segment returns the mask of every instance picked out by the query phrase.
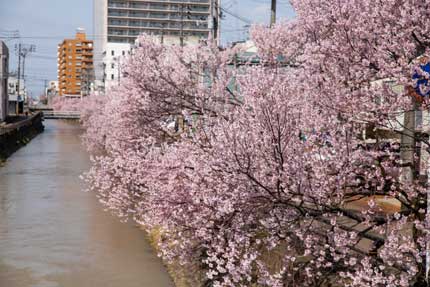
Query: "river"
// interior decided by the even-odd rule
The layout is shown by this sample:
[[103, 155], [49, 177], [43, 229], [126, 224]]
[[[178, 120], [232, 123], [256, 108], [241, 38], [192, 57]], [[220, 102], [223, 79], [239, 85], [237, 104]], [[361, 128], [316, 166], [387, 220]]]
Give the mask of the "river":
[[120, 223], [117, 218], [105, 212], [93, 193], [84, 192], [86, 186], [78, 177], [90, 167], [89, 158], [81, 144], [79, 138], [81, 131], [78, 125], [61, 121], [47, 120], [45, 124], [45, 131], [13, 155], [8, 160], [0, 169], [0, 287], [147, 287], [168, 287], [173, 285], [163, 265], [147, 242], [144, 232], [132, 223]]

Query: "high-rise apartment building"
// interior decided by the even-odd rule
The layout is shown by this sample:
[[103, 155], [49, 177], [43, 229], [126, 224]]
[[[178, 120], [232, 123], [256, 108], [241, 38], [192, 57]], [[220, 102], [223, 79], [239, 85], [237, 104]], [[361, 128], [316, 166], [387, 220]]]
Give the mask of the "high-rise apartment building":
[[90, 91], [90, 86], [94, 79], [93, 50], [93, 41], [86, 39], [86, 35], [83, 29], [78, 29], [75, 39], [65, 39], [58, 47], [58, 71], [59, 93], [60, 96], [67, 95], [87, 95]]
[[95, 67], [96, 79], [105, 83], [105, 86], [109, 86], [109, 82], [120, 82], [120, 68], [123, 57], [128, 54], [138, 35], [145, 33], [157, 36], [164, 44], [196, 44], [203, 39], [208, 39], [212, 33], [213, 37], [217, 38], [217, 34], [218, 21], [219, 9], [219, 0], [94, 0]]

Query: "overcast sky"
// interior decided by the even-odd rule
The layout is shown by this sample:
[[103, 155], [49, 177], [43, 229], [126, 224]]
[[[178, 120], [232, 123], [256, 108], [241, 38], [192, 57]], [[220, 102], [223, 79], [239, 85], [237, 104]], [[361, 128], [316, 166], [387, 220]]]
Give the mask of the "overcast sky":
[[[88, 34], [92, 34], [93, 27], [92, 16], [92, 0], [18, 0], [10, 1], [0, 0], [0, 37], [10, 36], [13, 30], [19, 30], [20, 40], [5, 40], [11, 52], [10, 70], [15, 72], [17, 65], [17, 60], [14, 49], [15, 44], [19, 43], [36, 45], [36, 52], [27, 58], [25, 65], [25, 74], [27, 86], [32, 96], [38, 96], [43, 92], [44, 80], [56, 80], [57, 76], [56, 58], [57, 46], [63, 39], [73, 37], [77, 27], [86, 28]], [[270, 18], [270, 0], [221, 0], [221, 5], [233, 14], [238, 15], [244, 20], [248, 20], [253, 23], [268, 23]], [[247, 23], [224, 12], [224, 18], [221, 22], [223, 43], [242, 40], [247, 37], [246, 27]], [[294, 14], [287, 0], [278, 0], [278, 19], [292, 18]]]

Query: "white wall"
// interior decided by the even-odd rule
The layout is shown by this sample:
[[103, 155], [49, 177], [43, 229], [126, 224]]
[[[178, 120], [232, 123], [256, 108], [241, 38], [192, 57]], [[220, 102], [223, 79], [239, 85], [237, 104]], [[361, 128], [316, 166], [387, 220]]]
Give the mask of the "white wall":
[[125, 43], [107, 43], [106, 48], [103, 59], [105, 79], [105, 88], [108, 89], [111, 87], [119, 84], [121, 79], [121, 67], [125, 62], [131, 51], [131, 44]]
[[[8, 93], [9, 101], [18, 101], [18, 95], [17, 91], [18, 83], [18, 79], [15, 77], [9, 77], [8, 80]], [[20, 101], [24, 101], [27, 97], [27, 93], [25, 87], [25, 82], [22, 78], [20, 81]]]
[[15, 77], [9, 77], [8, 80], [8, 114], [11, 115], [15, 115], [17, 114], [18, 106], [18, 102], [22, 102], [26, 97], [25, 84], [23, 79], [20, 80], [20, 98], [18, 98], [17, 88], [18, 86], [18, 79]]

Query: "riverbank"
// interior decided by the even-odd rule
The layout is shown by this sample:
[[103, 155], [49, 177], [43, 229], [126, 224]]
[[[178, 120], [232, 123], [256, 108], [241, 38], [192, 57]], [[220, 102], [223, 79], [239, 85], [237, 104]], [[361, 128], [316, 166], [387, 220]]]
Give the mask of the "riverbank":
[[[176, 287], [187, 287], [204, 286], [204, 271], [198, 265], [198, 263], [191, 265], [182, 266], [181, 264], [177, 263], [170, 263], [163, 260], [165, 266]], [[148, 240], [155, 251], [158, 253], [160, 252], [159, 243], [164, 240], [168, 240], [168, 238], [163, 238], [163, 234], [161, 233], [159, 229], [153, 229], [148, 232], [144, 226], [140, 226], [142, 230], [147, 233]]]
[[42, 113], [37, 113], [28, 117], [16, 118], [10, 118], [8, 123], [0, 125], [0, 162], [4, 161], [12, 154], [22, 147], [29, 143], [30, 141], [44, 130]]

